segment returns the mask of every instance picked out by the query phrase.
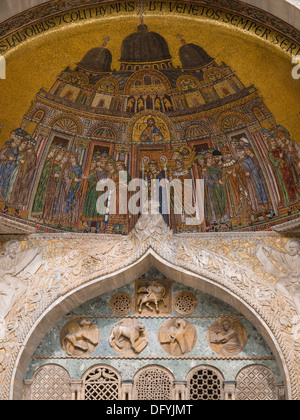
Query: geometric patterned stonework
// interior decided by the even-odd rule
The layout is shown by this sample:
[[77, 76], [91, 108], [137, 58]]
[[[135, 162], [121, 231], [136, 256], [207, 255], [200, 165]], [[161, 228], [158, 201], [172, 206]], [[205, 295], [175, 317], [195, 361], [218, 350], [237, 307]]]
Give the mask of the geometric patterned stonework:
[[134, 387], [133, 392], [134, 400], [170, 400], [174, 399], [173, 388], [173, 383], [174, 379], [171, 373], [169, 373], [166, 369], [156, 366], [151, 366], [143, 369], [136, 375], [134, 382]]
[[188, 376], [187, 380], [189, 399], [192, 400], [210, 400], [214, 401], [222, 399], [222, 388], [223, 378], [221, 373], [216, 369], [212, 367], [208, 366], [199, 366], [192, 371]]
[[91, 369], [85, 377], [84, 382], [84, 400], [88, 401], [103, 400], [118, 400], [120, 397], [119, 393], [120, 387], [120, 379], [116, 372], [107, 366], [96, 366]]
[[237, 377], [237, 385], [236, 396], [237, 400], [278, 400], [278, 390], [276, 384], [276, 379], [271, 371], [267, 368], [263, 366], [255, 365], [247, 367], [240, 372]]
[[31, 391], [32, 395], [31, 399], [36, 401], [43, 400], [45, 401], [50, 400], [66, 401], [70, 400], [72, 395], [71, 391], [70, 378], [68, 372], [63, 368], [59, 366], [55, 365], [46, 365], [41, 368], [34, 376]]
[[[153, 264], [169, 278], [176, 279], [194, 288], [211, 293], [230, 304], [247, 317], [251, 315], [254, 325], [268, 337], [268, 342], [277, 358], [286, 382], [286, 398], [297, 400], [300, 396], [299, 376], [300, 340], [299, 330], [300, 316], [295, 298], [296, 292], [289, 297], [279, 285], [286, 279], [280, 269], [285, 258], [290, 259], [290, 265], [283, 268], [286, 273], [299, 277], [297, 240], [292, 242], [290, 237], [285, 238], [276, 233], [210, 234], [174, 235], [158, 216], [145, 216], [147, 228], [140, 234], [137, 227], [128, 237], [119, 237], [90, 235], [88, 242], [85, 235], [34, 235], [20, 239], [21, 252], [39, 249], [42, 255], [39, 269], [25, 281], [22, 276], [18, 280], [25, 282], [24, 291], [11, 307], [7, 307], [7, 314], [1, 326], [3, 333], [0, 342], [0, 399], [18, 398], [22, 389], [22, 383], [29, 360], [37, 345], [35, 328], [37, 320], [43, 320], [38, 333], [41, 341], [51, 325], [55, 324], [62, 316], [86, 301], [90, 296], [114, 290], [138, 275], [143, 275]], [[3, 253], [13, 237], [4, 237], [2, 249]], [[271, 269], [270, 259], [274, 267], [279, 262], [277, 271]], [[262, 247], [266, 259], [261, 258]], [[26, 351], [22, 352], [24, 343]], [[14, 375], [14, 368], [18, 375]]]

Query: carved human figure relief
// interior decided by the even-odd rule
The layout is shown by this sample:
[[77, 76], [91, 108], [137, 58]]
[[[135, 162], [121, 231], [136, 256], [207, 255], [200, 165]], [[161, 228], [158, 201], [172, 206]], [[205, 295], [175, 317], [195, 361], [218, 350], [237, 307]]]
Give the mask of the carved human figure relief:
[[285, 248], [286, 252], [283, 252], [265, 245], [260, 245], [257, 250], [257, 257], [263, 266], [266, 272], [271, 274], [277, 278], [279, 278], [275, 286], [276, 291], [291, 301], [294, 305], [298, 313], [300, 314], [300, 241], [296, 239], [292, 239], [287, 242]]
[[124, 356], [132, 357], [140, 353], [145, 349], [148, 344], [148, 333], [145, 326], [142, 323], [135, 319], [124, 319], [113, 326], [109, 339], [109, 342], [112, 348], [118, 353]]
[[223, 319], [219, 320], [212, 324], [207, 333], [207, 340], [210, 347], [213, 351], [219, 355], [226, 356], [226, 357], [235, 356], [239, 354], [243, 351], [246, 346], [248, 339], [246, 330], [242, 324], [236, 320]]
[[77, 319], [69, 322], [64, 326], [61, 332], [60, 339], [62, 349], [70, 356], [81, 357], [87, 357], [93, 353], [99, 345], [100, 339], [100, 333], [98, 328], [92, 321], [85, 319]]
[[172, 319], [165, 322], [161, 327], [158, 335], [161, 346], [165, 352], [173, 356], [182, 356], [187, 354], [191, 352], [196, 345], [197, 341], [197, 333], [196, 329], [189, 321], [182, 319]]
[[11, 309], [23, 294], [27, 291], [29, 279], [39, 270], [43, 263], [43, 252], [41, 248], [37, 247], [26, 250], [22, 250], [21, 242], [17, 241], [10, 241], [3, 246], [3, 253], [0, 257], [0, 339], [3, 339], [5, 334], [5, 320]]
[[146, 281], [140, 280], [136, 282], [136, 310], [135, 308], [137, 314], [149, 315], [170, 314], [171, 312], [171, 281]]

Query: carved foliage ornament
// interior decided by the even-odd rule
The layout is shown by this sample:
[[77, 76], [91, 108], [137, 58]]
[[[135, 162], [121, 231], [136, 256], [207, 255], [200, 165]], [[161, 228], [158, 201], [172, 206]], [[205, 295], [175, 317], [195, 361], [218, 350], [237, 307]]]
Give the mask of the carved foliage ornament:
[[179, 293], [175, 296], [174, 303], [174, 308], [177, 313], [181, 315], [190, 315], [194, 313], [197, 309], [198, 303], [196, 296], [190, 292], [186, 291], [184, 291]]

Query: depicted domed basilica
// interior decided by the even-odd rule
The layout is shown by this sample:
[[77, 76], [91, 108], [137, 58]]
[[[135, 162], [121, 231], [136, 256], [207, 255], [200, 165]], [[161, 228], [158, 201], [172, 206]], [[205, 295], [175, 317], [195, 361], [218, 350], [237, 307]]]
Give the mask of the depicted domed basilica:
[[[70, 231], [128, 234], [138, 220], [138, 214], [117, 210], [113, 212], [108, 198], [100, 210], [99, 205], [99, 182], [111, 178], [116, 184], [117, 193], [121, 184], [137, 178], [142, 179], [151, 187], [151, 180], [181, 180], [190, 180], [193, 212], [184, 207], [180, 213], [175, 211], [176, 204], [184, 199], [174, 192], [170, 199], [170, 211], [164, 214], [164, 220], [175, 233], [240, 230], [268, 230], [272, 225], [296, 218], [300, 196], [299, 149], [288, 131], [276, 122], [254, 85], [245, 86], [232, 69], [224, 63], [220, 65], [200, 46], [189, 42], [178, 35], [178, 53], [182, 66], [175, 69], [167, 42], [162, 35], [152, 31], [142, 20], [136, 31], [125, 38], [120, 46], [120, 70], [112, 70], [112, 55], [109, 49], [109, 38], [105, 39], [103, 45], [92, 49], [73, 67], [66, 68], [56, 80], [49, 92], [40, 90], [22, 122], [22, 129], [14, 134], [16, 139], [5, 145], [2, 153], [20, 153], [22, 141], [28, 136], [35, 146], [26, 151], [27, 178], [23, 176], [24, 169], [20, 163], [17, 173], [8, 171], [2, 176], [1, 199], [3, 212], [32, 224], [42, 231]], [[188, 215], [197, 214], [199, 202], [204, 203], [204, 221], [186, 224]], [[162, 213], [162, 186], [156, 194], [156, 200]], [[201, 199], [196, 187], [197, 179], [204, 180]], [[124, 178], [119, 174], [128, 172]], [[128, 200], [133, 195], [128, 191]]]

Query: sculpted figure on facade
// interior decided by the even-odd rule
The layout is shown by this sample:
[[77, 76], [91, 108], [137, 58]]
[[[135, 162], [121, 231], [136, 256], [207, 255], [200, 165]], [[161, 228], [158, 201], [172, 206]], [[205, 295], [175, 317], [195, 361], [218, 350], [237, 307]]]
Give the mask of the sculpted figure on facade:
[[171, 319], [163, 324], [160, 329], [159, 334], [159, 341], [164, 351], [173, 356], [182, 356], [187, 354], [191, 352], [195, 346], [197, 341], [197, 333], [195, 328], [190, 322], [183, 319]]
[[148, 344], [148, 335], [147, 331], [145, 327], [142, 323], [135, 319], [125, 319], [117, 323], [113, 327], [109, 338], [109, 342], [112, 348], [118, 353], [125, 356], [134, 356], [140, 353], [145, 349]]
[[86, 357], [93, 353], [98, 345], [100, 340], [100, 332], [95, 324], [89, 320], [84, 319], [82, 320], [76, 320], [72, 321], [65, 325], [61, 333], [61, 345], [64, 351], [70, 356], [75, 356]]
[[218, 354], [224, 356], [235, 356], [241, 353], [245, 347], [247, 343], [247, 333], [245, 329], [241, 323], [235, 320], [224, 319], [215, 322], [209, 329], [207, 335], [208, 343], [212, 350]]
[[286, 253], [265, 245], [260, 245], [257, 250], [257, 257], [263, 266], [266, 272], [280, 279], [278, 280], [275, 286], [276, 291], [293, 303], [298, 313], [300, 314], [300, 241], [297, 239], [290, 239], [285, 246]]
[[39, 269], [43, 263], [43, 256], [41, 248], [37, 247], [26, 250], [22, 250], [21, 242], [17, 241], [10, 241], [3, 246], [3, 253], [0, 259], [0, 338], [3, 339], [5, 332], [5, 319], [14, 305], [18, 300], [26, 291], [28, 287], [28, 281]]
[[135, 308], [137, 314], [145, 314], [154, 316], [160, 314], [166, 314], [170, 313], [171, 309], [171, 281], [145, 281], [141, 280], [136, 282], [136, 310]]
[[139, 295], [137, 304], [139, 309], [139, 313], [142, 313], [142, 309], [143, 305], [147, 305], [146, 306], [152, 313], [155, 309], [158, 314], [159, 312], [159, 303], [162, 302], [166, 308], [167, 304], [165, 298], [165, 296], [166, 292], [165, 287], [158, 283], [153, 283], [155, 284], [150, 284], [149, 287], [145, 288], [146, 287], [141, 287], [137, 292], [138, 296]]

